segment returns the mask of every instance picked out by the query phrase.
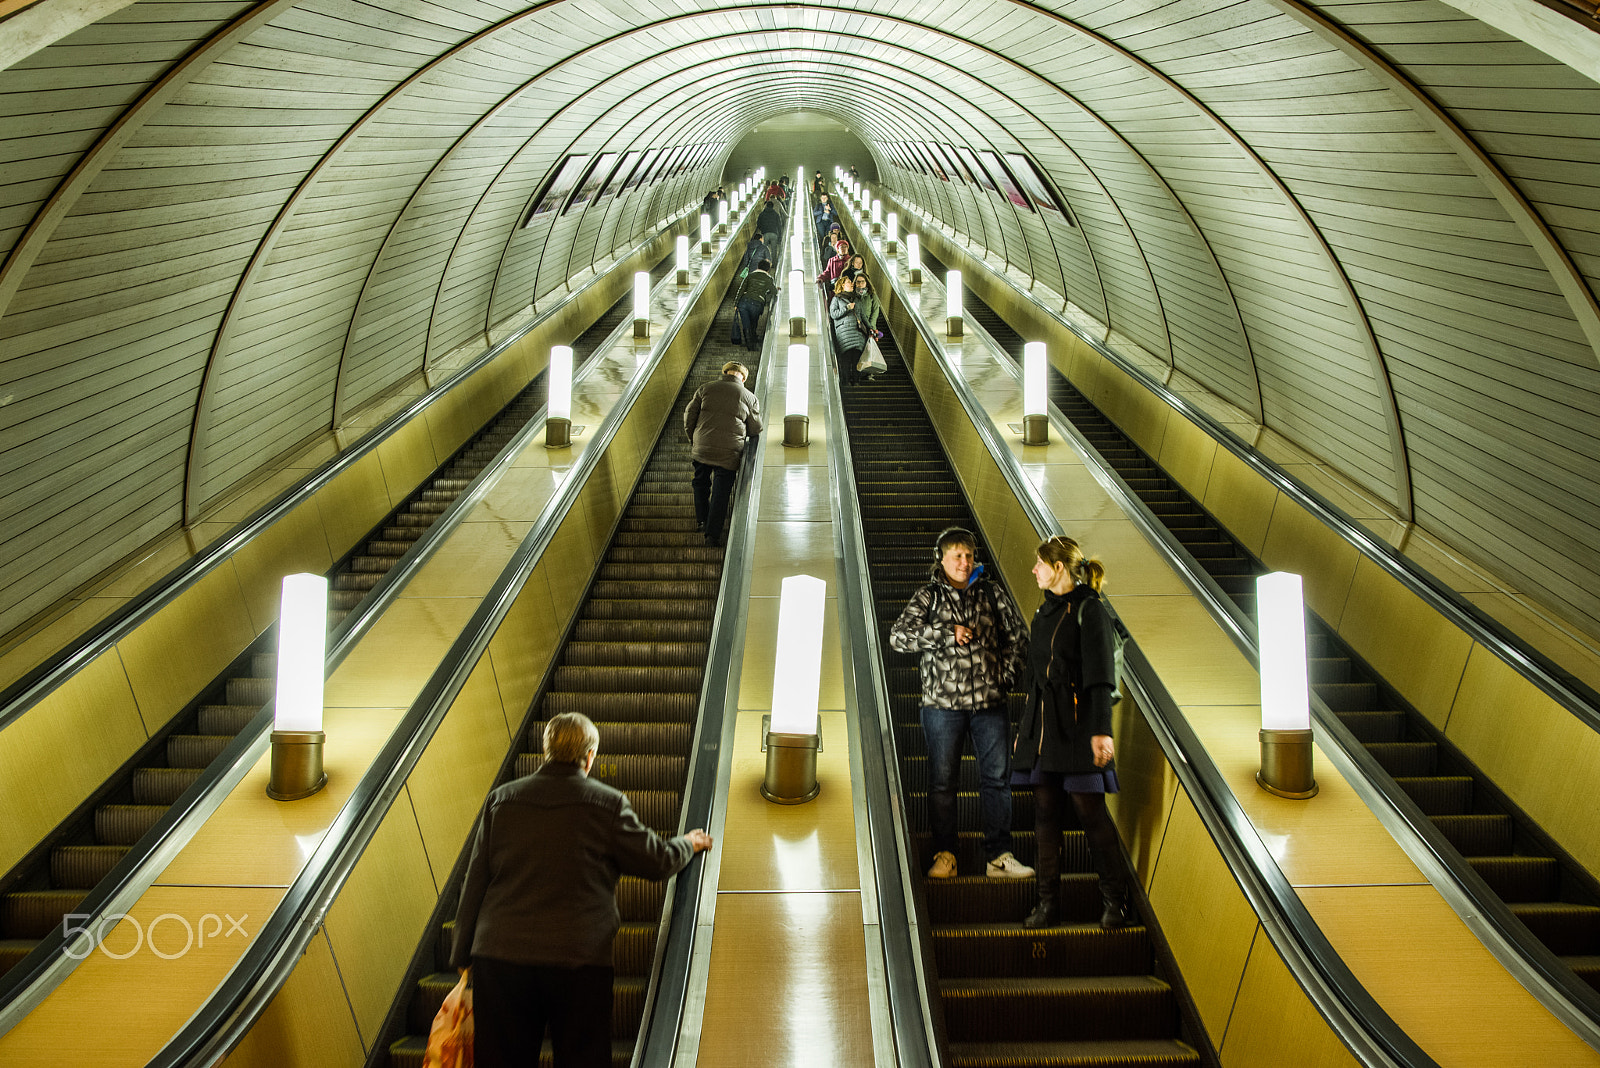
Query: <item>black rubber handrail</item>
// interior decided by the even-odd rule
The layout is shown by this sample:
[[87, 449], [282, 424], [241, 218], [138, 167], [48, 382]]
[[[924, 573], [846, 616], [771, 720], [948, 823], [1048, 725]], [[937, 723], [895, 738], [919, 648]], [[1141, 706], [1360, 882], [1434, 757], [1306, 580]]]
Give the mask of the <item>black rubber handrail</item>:
[[[377, 448], [409, 422], [593, 286], [610, 275], [599, 272], [527, 323], [490, 347], [433, 388], [392, 415], [347, 450], [284, 490], [217, 540], [168, 572], [69, 643], [0, 691], [0, 731], [113, 646], [194, 585], [227, 559]], [[622, 263], [661, 238], [659, 230], [616, 261]], [[686, 213], [678, 214], [665, 229], [673, 229]]]
[[[1322, 523], [1485, 648], [1509, 665], [1592, 730], [1600, 731], [1600, 694], [1431, 574], [1361, 526], [1334, 504], [1244, 443], [1216, 419], [1081, 328], [1027, 290], [1018, 288], [979, 258], [978, 265], [1007, 285], [1044, 315], [1072, 333], [1206, 433], [1273, 486], [1315, 516]], [[898, 194], [890, 193], [902, 206], [927, 216]]]
[[[1418, 1068], [1437, 1068], [1437, 1064], [1403, 1031], [1355, 977], [1318, 926], [1268, 850], [1228, 784], [1135, 643], [1127, 643], [1124, 667], [1136, 694], [1173, 767], [1257, 915], [1295, 979], [1334, 1032], [1363, 1064]], [[941, 341], [914, 310], [917, 305], [893, 271], [885, 272], [896, 298], [911, 311], [910, 319], [1040, 538], [1065, 533], [963, 378], [950, 365]]]
[[[245, 1036], [292, 971], [454, 701], [554, 535], [558, 524], [547, 518], [566, 514], [651, 376], [643, 369], [633, 377], [596, 431], [570, 475], [562, 483], [424, 687], [398, 723], [307, 862], [247, 950], [190, 1020], [148, 1064], [149, 1068], [212, 1065], [221, 1059]], [[688, 317], [679, 314], [663, 333], [647, 370], [652, 373]], [[701, 298], [714, 271], [708, 268], [689, 295], [689, 307]]]

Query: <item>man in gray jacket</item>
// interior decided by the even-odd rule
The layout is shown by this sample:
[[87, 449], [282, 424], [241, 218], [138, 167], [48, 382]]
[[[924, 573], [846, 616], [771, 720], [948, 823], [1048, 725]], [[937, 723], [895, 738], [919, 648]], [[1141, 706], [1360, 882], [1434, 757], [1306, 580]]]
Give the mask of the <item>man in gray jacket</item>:
[[678, 872], [713, 841], [702, 829], [664, 840], [640, 822], [624, 793], [587, 777], [598, 751], [598, 730], [580, 713], [553, 716], [544, 729], [545, 764], [536, 772], [492, 791], [478, 823], [455, 924], [451, 963], [459, 969], [472, 965], [476, 1066], [488, 1068], [536, 1063], [548, 1023], [556, 1068], [608, 1068], [611, 1064], [612, 946], [620, 921], [614, 893], [621, 874], [661, 880]]
[[750, 372], [743, 364], [731, 361], [723, 365], [721, 378], [700, 388], [689, 402], [684, 415], [684, 430], [691, 443], [691, 457], [694, 469], [693, 486], [697, 526], [703, 531], [707, 546], [722, 546], [724, 542], [723, 527], [741, 456], [748, 439], [763, 429], [757, 397], [744, 385]]

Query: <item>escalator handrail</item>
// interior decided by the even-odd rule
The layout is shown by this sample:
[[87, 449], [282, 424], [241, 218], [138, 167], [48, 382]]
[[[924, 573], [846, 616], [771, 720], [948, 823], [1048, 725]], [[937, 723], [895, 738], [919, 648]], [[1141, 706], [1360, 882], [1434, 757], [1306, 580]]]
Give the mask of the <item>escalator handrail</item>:
[[[51, 930], [28, 955], [0, 977], [0, 1035], [9, 1031], [67, 977], [81, 960], [82, 932], [97, 932], [148, 889], [167, 863], [181, 850], [266, 751], [275, 706], [271, 699], [99, 882], [69, 916], [75, 926]], [[366, 593], [355, 608], [330, 629], [323, 674], [331, 675], [390, 608], [408, 584], [481, 501], [500, 476], [507, 459], [518, 455], [543, 425], [542, 409], [511, 439]], [[539, 521], [558, 523], [561, 517], [545, 512]]]
[[[277, 495], [212, 543], [158, 579], [62, 648], [0, 691], [0, 732], [142, 625], [211, 572], [346, 471], [371, 454], [423, 412], [606, 277], [608, 272], [598, 272], [550, 305], [533, 320], [515, 330], [371, 430], [361, 440]], [[622, 263], [659, 239], [660, 231], [673, 228], [686, 212], [681, 212], [617, 260]]]
[[[1312, 514], [1317, 519], [1475, 641], [1522, 675], [1591, 730], [1600, 731], [1600, 694], [1419, 565], [1377, 537], [1334, 504], [1240, 440], [1218, 420], [1121, 355], [1028, 290], [1019, 288], [980, 258], [979, 265], [1011, 287], [1017, 297], [1031, 304], [1041, 314], [1069, 331], [1199, 428], [1279, 491]], [[902, 205], [916, 209], [903, 196], [890, 192]]]
[[[425, 749], [555, 534], [558, 523], [549, 517], [566, 515], [688, 317], [680, 313], [664, 331], [648, 362], [634, 375], [536, 521], [441, 662], [394, 729], [307, 862], [245, 952], [194, 1015], [148, 1064], [149, 1068], [195, 1068], [216, 1063], [243, 1039], [293, 970]], [[704, 295], [718, 259], [710, 261], [689, 295], [688, 308]], [[540, 432], [535, 421], [524, 433]]]
[[862, 763], [870, 845], [876, 874], [873, 888], [882, 932], [886, 987], [898, 1063], [906, 1068], [944, 1068], [946, 1052], [935, 1019], [936, 996], [926, 963], [934, 957], [930, 929], [913, 876], [919, 869], [903, 802], [889, 688], [878, 642], [879, 625], [867, 575], [868, 566], [851, 445], [844, 415], [830, 318], [824, 305], [817, 333], [826, 371], [831, 484], [838, 551], [841, 633], [847, 644], [862, 745]]
[[[693, 827], [710, 828], [717, 796], [722, 744], [730, 706], [738, 702], [737, 670], [743, 657], [747, 594], [753, 570], [749, 553], [731, 551], [753, 538], [756, 519], [749, 508], [759, 491], [764, 440], [758, 436], [747, 443], [738, 471], [717, 603], [685, 785], [678, 827], [680, 835]], [[698, 917], [707, 891], [706, 864], [692, 864], [673, 878], [667, 921], [658, 940], [640, 1031], [632, 1062], [633, 1068], [669, 1068], [675, 1061], [691, 984], [691, 967], [699, 931]], [[770, 354], [764, 351], [750, 390], [759, 398], [768, 395]], [[763, 434], [772, 434], [771, 411], [765, 413]], [[770, 347], [775, 336], [769, 320], [766, 343]], [[756, 212], [746, 211], [746, 221], [755, 219]], [[733, 232], [742, 235], [742, 223]]]
[[[1590, 1046], [1600, 1050], [1600, 992], [1571, 970], [1551, 948], [1530, 931], [1476, 869], [1468, 863], [1412, 797], [1402, 789], [1321, 697], [1313, 691], [1308, 697], [1319, 738], [1334, 745], [1324, 750], [1345, 774], [1346, 779], [1421, 872], [1497, 960], [1547, 1009]], [[1068, 418], [1050, 404], [1051, 427], [1075, 444], [1094, 478], [1152, 543], [1162, 545], [1166, 559], [1248, 660], [1260, 662], [1256, 623], [1223, 589]], [[967, 324], [968, 332], [984, 338], [1015, 375], [1021, 373], [1009, 357], [977, 324]]]
[[[1128, 641], [1125, 652], [1125, 672], [1171, 764], [1288, 969], [1338, 1037], [1363, 1064], [1416, 1068], [1437, 1068], [1436, 1063], [1394, 1021], [1360, 983], [1329, 942], [1277, 864], [1219, 770], [1134, 641]], [[919, 314], [902, 281], [891, 271], [888, 276], [896, 296], [911, 312], [910, 319], [1040, 537], [1065, 533], [963, 377], [953, 369], [942, 343]]]

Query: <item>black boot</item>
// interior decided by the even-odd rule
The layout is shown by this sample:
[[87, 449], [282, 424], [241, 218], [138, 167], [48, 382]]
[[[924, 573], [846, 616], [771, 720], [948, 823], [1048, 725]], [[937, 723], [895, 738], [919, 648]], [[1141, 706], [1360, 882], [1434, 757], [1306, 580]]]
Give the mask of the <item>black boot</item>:
[[1098, 884], [1104, 907], [1099, 923], [1102, 929], [1113, 929], [1125, 926], [1128, 922], [1128, 892], [1126, 883], [1117, 868], [1114, 859], [1106, 857], [1091, 849], [1091, 857], [1098, 876]]
[[1037, 894], [1037, 905], [1022, 923], [1028, 930], [1058, 926], [1060, 922], [1060, 881], [1061, 851], [1058, 843], [1056, 848], [1049, 848], [1048, 843], [1040, 841], [1035, 867]]

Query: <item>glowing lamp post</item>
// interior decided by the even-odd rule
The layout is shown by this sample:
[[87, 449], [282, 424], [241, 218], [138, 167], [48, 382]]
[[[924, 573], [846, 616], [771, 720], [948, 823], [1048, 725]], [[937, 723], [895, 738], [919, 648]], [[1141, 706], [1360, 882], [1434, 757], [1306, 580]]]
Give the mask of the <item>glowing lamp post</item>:
[[891, 256], [898, 255], [899, 233], [899, 222], [897, 212], [887, 212], [886, 221], [886, 253]]
[[963, 335], [962, 280], [961, 271], [952, 270], [947, 273], [946, 284], [947, 324], [947, 335], [954, 339], [960, 339]]
[[803, 239], [799, 233], [791, 235], [790, 241], [789, 254], [791, 264], [796, 264], [802, 262], [803, 248]]
[[795, 268], [790, 271], [789, 280], [789, 303], [790, 335], [791, 339], [804, 339], [807, 335], [805, 292], [806, 285], [803, 272], [800, 268]]
[[788, 350], [785, 397], [784, 442], [785, 447], [804, 447], [809, 444], [808, 435], [809, 422], [808, 413], [810, 351], [809, 346], [802, 344], [790, 344]]
[[705, 213], [700, 213], [700, 234], [701, 252], [704, 257], [712, 254], [712, 243], [711, 220], [709, 215]]
[[729, 229], [729, 210], [727, 201], [723, 200], [719, 200], [717, 210], [717, 233], [719, 236], [728, 234]]
[[1047, 368], [1046, 347], [1043, 342], [1027, 342], [1024, 347], [1023, 374], [1023, 441], [1024, 445], [1044, 445], [1048, 443], [1047, 390], [1046, 386]]
[[686, 286], [690, 284], [689, 248], [689, 240], [687, 235], [679, 234], [676, 239], [675, 251], [676, 285], [681, 286]]
[[268, 794], [273, 800], [296, 800], [316, 793], [327, 783], [324, 768], [323, 695], [325, 674], [328, 582], [324, 575], [292, 574], [283, 579], [278, 630], [278, 655]]
[[571, 446], [571, 412], [573, 351], [570, 346], [558, 345], [552, 346], [547, 373], [548, 394], [545, 430], [545, 447], [550, 448], [563, 448]]
[[1308, 690], [1308, 674], [1302, 580], [1299, 574], [1276, 572], [1257, 578], [1258, 638], [1262, 717], [1260, 735], [1261, 767], [1256, 780], [1267, 791], [1281, 797], [1305, 800], [1319, 791], [1314, 778]]
[[871, 223], [871, 233], [875, 235], [882, 234], [883, 230], [881, 199], [873, 198], [870, 205]]
[[907, 234], [907, 257], [908, 285], [922, 285], [922, 274], [919, 237], [916, 233]]
[[816, 797], [820, 789], [816, 776], [816, 756], [820, 746], [818, 704], [826, 583], [817, 577], [793, 574], [782, 581], [772, 707], [763, 741], [767, 756], [765, 778], [760, 792], [767, 800], [781, 804], [801, 804]]
[[634, 277], [633, 296], [633, 335], [635, 339], [648, 339], [650, 335], [650, 322], [649, 318], [650, 302], [650, 278], [648, 272], [636, 272]]

